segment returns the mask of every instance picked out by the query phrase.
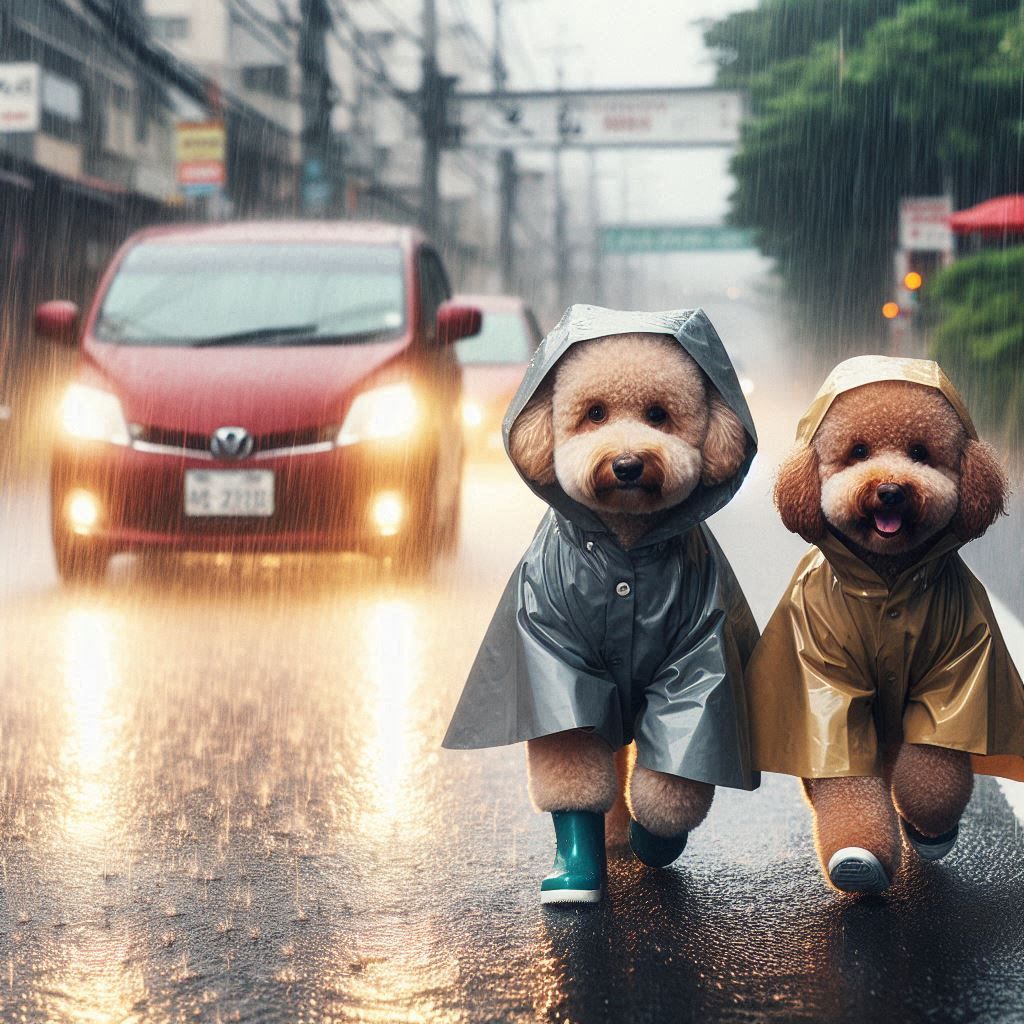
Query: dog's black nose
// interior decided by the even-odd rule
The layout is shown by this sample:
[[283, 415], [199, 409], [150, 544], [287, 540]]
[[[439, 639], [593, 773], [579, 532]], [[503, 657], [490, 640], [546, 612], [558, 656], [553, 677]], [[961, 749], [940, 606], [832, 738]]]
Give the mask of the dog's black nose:
[[881, 504], [887, 507], [897, 507], [903, 504], [906, 498], [905, 492], [898, 484], [890, 483], [886, 483], [878, 486], [876, 493]]
[[644, 464], [641, 458], [631, 453], [626, 453], [615, 458], [612, 462], [612, 469], [617, 479], [623, 482], [634, 482], [643, 474]]

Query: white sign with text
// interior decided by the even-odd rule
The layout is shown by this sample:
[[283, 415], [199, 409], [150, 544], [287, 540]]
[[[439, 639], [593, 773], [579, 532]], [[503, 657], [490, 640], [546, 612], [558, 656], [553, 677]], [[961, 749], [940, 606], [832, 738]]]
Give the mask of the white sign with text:
[[922, 252], [951, 252], [953, 248], [953, 235], [949, 223], [949, 218], [953, 212], [952, 201], [949, 196], [924, 196], [920, 197], [905, 197], [900, 201], [899, 214], [899, 244], [901, 249]]
[[455, 120], [460, 130], [459, 145], [471, 148], [549, 148], [561, 145], [581, 147], [645, 147], [732, 146], [737, 142], [744, 111], [743, 95], [739, 91], [700, 87], [671, 89], [580, 91], [458, 95], [453, 99]]
[[0, 64], [0, 132], [37, 132], [40, 127], [41, 90], [40, 68], [38, 64], [26, 62]]

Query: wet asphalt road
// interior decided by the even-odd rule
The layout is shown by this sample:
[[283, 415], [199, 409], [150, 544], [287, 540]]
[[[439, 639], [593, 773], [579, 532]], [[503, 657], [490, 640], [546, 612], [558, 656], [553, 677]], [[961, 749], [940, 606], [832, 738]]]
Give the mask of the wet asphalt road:
[[[462, 549], [426, 583], [409, 587], [381, 577], [373, 564], [354, 559], [306, 562], [185, 561], [155, 580], [125, 559], [95, 593], [60, 590], [49, 558], [43, 488], [29, 480], [7, 486], [0, 508], [0, 1010], [4, 1021], [469, 1021], [1024, 1021], [1024, 859], [1019, 826], [996, 782], [980, 781], [956, 853], [941, 865], [908, 871], [885, 899], [840, 898], [821, 885], [796, 781], [771, 775], [756, 795], [723, 791], [677, 866], [656, 874], [623, 857], [612, 860], [609, 899], [597, 909], [541, 911], [536, 890], [553, 854], [549, 822], [527, 804], [522, 749], [444, 753], [438, 745], [493, 605], [541, 510], [502, 465], [470, 468]], [[780, 527], [768, 507], [771, 472], [816, 381], [772, 319], [771, 299], [756, 294], [710, 313], [757, 386], [752, 401], [765, 452], [737, 500], [712, 523], [762, 624], [804, 546]], [[1006, 522], [982, 558], [1008, 567], [993, 589], [1011, 599], [1019, 528]]]

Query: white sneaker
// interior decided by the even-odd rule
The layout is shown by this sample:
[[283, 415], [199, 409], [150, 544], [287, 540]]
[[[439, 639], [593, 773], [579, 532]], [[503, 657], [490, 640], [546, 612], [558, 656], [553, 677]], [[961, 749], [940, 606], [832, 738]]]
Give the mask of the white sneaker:
[[917, 830], [907, 821], [901, 818], [901, 822], [905, 836], [912, 847], [921, 859], [931, 862], [938, 861], [949, 853], [955, 845], [958, 838], [959, 825], [955, 826], [952, 830], [937, 837], [925, 836]]
[[830, 859], [828, 866], [829, 879], [836, 888], [844, 892], [877, 894], [888, 888], [890, 881], [881, 863], [870, 851], [855, 846], [837, 850]]

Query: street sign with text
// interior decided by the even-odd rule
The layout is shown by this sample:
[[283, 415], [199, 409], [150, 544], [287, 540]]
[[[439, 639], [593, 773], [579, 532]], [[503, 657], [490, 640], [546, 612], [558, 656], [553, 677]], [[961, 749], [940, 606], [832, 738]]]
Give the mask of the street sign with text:
[[176, 127], [177, 184], [180, 191], [187, 196], [201, 196], [219, 193], [225, 185], [226, 139], [224, 123], [220, 121], [203, 122], [179, 122]]
[[0, 63], [0, 132], [37, 132], [40, 127], [41, 95], [41, 82], [40, 65], [30, 62]]
[[953, 253], [953, 234], [949, 224], [949, 219], [953, 212], [952, 198], [948, 195], [905, 197], [900, 200], [899, 213], [899, 244], [901, 249], [911, 251]]
[[744, 113], [743, 93], [735, 90], [698, 87], [694, 88], [599, 90], [456, 95], [451, 103], [460, 146], [486, 149], [549, 148], [560, 145], [589, 148], [606, 147], [732, 146], [738, 141], [740, 123]]
[[724, 225], [610, 225], [600, 228], [600, 248], [604, 254], [659, 253], [693, 251], [731, 251], [754, 248], [753, 234], [750, 230]]

